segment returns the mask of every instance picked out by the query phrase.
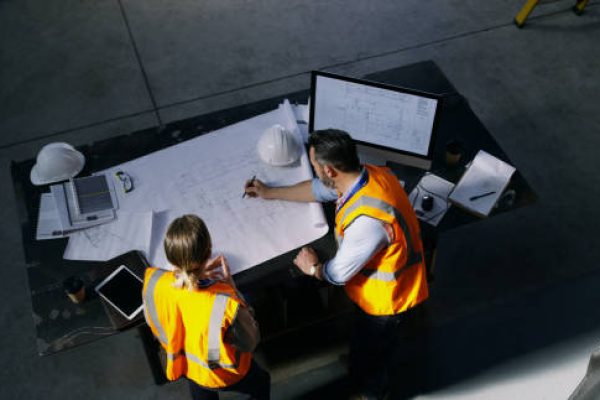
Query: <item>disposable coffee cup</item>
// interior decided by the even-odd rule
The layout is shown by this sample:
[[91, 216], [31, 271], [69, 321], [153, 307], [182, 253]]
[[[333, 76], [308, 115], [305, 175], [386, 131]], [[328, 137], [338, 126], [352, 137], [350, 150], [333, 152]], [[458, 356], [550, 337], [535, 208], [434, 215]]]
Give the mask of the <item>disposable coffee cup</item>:
[[78, 304], [84, 301], [85, 297], [85, 287], [82, 280], [77, 277], [73, 276], [66, 279], [63, 283], [63, 287], [70, 300], [74, 303]]
[[458, 140], [453, 140], [446, 143], [446, 148], [445, 161], [448, 166], [454, 166], [459, 163], [463, 153], [463, 149], [461, 144]]

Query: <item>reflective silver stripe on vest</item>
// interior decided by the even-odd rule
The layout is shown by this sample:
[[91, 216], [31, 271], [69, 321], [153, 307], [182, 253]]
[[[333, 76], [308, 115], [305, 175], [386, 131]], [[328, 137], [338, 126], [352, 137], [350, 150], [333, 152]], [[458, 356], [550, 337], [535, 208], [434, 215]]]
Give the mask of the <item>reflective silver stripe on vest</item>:
[[[183, 350], [182, 350], [175, 354], [171, 353], [167, 353], [167, 357], [170, 361], [174, 361], [181, 356], [185, 356], [187, 360], [198, 364], [205, 368], [213, 370], [219, 368], [236, 369], [239, 365], [237, 361], [235, 364], [225, 364], [217, 362], [211, 362], [207, 363], [205, 362], [197, 356], [193, 354], [188, 354]], [[240, 360], [239, 359], [239, 351], [236, 351], [236, 360]]]
[[147, 285], [144, 300], [147, 310], [146, 316], [148, 317], [156, 329], [158, 334], [158, 338], [165, 346], [168, 345], [168, 340], [164, 329], [160, 322], [156, 308], [156, 305], [154, 300], [154, 296], [157, 283], [159, 280], [167, 271], [163, 270], [156, 270], [151, 276]]
[[185, 356], [186, 355], [184, 350], [180, 350], [180, 351], [174, 354], [175, 353], [169, 353], [168, 351], [166, 355], [169, 360], [173, 361], [177, 358], [181, 356]]
[[408, 255], [405, 266], [394, 272], [384, 272], [371, 269], [363, 269], [360, 273], [372, 279], [376, 279], [384, 281], [394, 281], [406, 267], [410, 266], [422, 261], [422, 254], [414, 251], [412, 238], [406, 222], [400, 211], [390, 204], [380, 199], [364, 195], [357, 199], [354, 203], [347, 208], [340, 219], [342, 223], [347, 215], [362, 206], [366, 206], [377, 209], [393, 216], [398, 222], [406, 238]]
[[222, 326], [226, 308], [228, 296], [221, 294], [217, 294], [213, 305], [209, 322], [208, 333], [208, 360], [209, 364], [213, 362], [219, 362], [221, 349], [221, 328]]
[[368, 206], [377, 209], [395, 217], [395, 218], [399, 223], [409, 245], [409, 252], [412, 252], [412, 242], [407, 223], [401, 213], [394, 207], [390, 204], [380, 199], [364, 195], [360, 197], [351, 205], [345, 210], [340, 221], [344, 221], [346, 215], [352, 212], [362, 206]]
[[414, 253], [413, 262], [408, 262], [402, 267], [394, 272], [388, 272], [380, 271], [373, 269], [369, 269], [365, 268], [360, 271], [361, 274], [370, 278], [387, 282], [391, 282], [396, 280], [404, 271], [406, 269], [416, 264], [422, 260], [421, 253]]

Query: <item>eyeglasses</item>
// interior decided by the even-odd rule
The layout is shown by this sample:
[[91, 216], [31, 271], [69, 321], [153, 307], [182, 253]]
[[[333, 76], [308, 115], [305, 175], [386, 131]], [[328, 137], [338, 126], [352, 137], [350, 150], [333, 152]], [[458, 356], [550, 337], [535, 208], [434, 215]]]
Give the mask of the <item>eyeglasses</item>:
[[118, 171], [115, 173], [115, 177], [121, 182], [124, 193], [128, 193], [132, 191], [133, 191], [134, 187], [133, 178], [126, 173], [122, 171]]

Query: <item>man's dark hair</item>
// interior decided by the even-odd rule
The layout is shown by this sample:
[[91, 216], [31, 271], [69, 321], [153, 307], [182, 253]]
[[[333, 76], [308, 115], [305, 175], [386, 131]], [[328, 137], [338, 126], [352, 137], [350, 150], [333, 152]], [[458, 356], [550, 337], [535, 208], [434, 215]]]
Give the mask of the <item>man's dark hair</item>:
[[329, 164], [343, 172], [355, 172], [360, 171], [360, 164], [356, 148], [355, 142], [347, 132], [336, 129], [326, 129], [324, 130], [316, 130], [310, 134], [308, 142], [309, 148], [313, 147], [316, 160], [320, 165]]

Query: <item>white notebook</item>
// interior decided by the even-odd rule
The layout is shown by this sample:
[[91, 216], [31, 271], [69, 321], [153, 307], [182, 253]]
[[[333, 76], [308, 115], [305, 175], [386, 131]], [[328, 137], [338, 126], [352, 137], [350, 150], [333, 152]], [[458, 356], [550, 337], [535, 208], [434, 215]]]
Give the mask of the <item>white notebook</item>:
[[515, 171], [514, 167], [482, 150], [480, 150], [475, 157], [459, 181], [450, 195], [449, 200], [453, 203], [475, 214], [483, 217], [489, 214], [507, 186], [512, 176]]
[[41, 240], [57, 238], [63, 237], [62, 225], [59, 217], [54, 198], [53, 193], [41, 193], [37, 227], [36, 232], [36, 239]]

